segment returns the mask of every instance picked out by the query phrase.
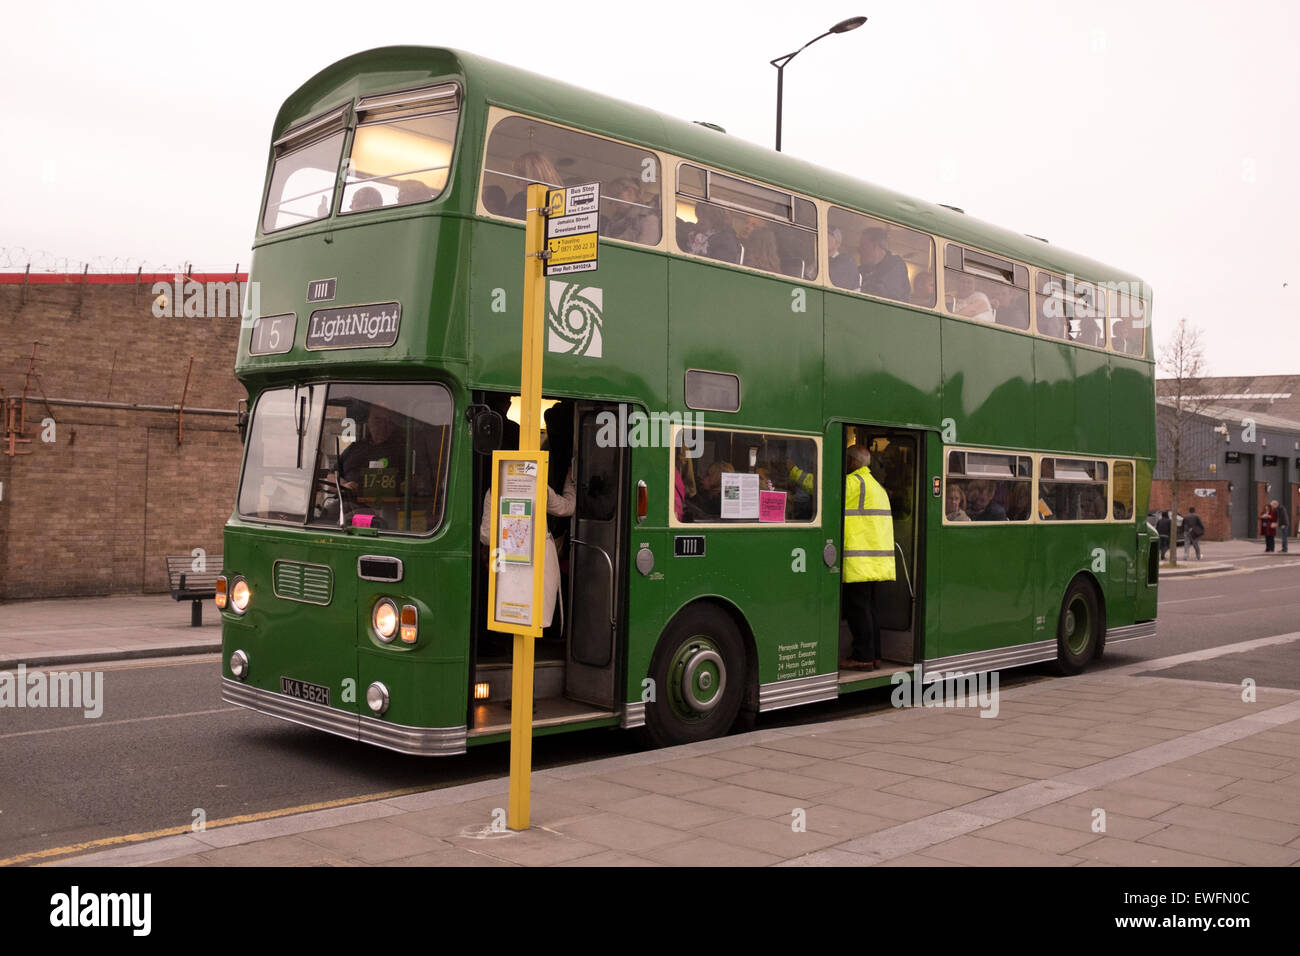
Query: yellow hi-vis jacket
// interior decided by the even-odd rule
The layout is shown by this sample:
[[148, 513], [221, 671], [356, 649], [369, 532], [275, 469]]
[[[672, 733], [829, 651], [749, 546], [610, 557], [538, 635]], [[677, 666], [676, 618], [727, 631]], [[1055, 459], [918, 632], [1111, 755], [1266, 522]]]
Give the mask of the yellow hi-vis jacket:
[[847, 475], [845, 493], [844, 545], [842, 571], [842, 580], [846, 583], [895, 580], [894, 546], [891, 512], [887, 493], [871, 474], [868, 467], [862, 467]]

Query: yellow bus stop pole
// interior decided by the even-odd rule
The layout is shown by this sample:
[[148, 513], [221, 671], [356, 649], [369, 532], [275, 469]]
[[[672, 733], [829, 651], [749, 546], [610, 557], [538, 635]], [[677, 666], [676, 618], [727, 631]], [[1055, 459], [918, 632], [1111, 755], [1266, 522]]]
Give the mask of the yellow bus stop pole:
[[[524, 288], [521, 359], [521, 412], [520, 451], [540, 451], [542, 373], [545, 296], [544, 260], [540, 254], [545, 248], [545, 218], [542, 208], [546, 204], [547, 187], [538, 183], [527, 186]], [[515, 831], [529, 829], [535, 641], [543, 629], [535, 624], [528, 634], [516, 633], [514, 638], [508, 827]], [[533, 621], [539, 621], [545, 599], [538, 600], [544, 585], [546, 510], [539, 506], [534, 516]], [[540, 469], [538, 504], [545, 500], [541, 484], [546, 469]]]

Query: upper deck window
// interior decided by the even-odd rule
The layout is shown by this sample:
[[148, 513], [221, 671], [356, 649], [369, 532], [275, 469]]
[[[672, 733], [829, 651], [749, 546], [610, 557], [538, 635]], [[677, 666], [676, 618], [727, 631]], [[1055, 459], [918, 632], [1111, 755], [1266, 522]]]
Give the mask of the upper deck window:
[[363, 98], [358, 105], [358, 122], [347, 167], [341, 210], [345, 214], [428, 201], [440, 195], [447, 185], [458, 119], [458, 88], [450, 83], [438, 86]]
[[934, 241], [929, 235], [832, 206], [828, 215], [828, 259], [830, 280], [839, 288], [929, 308], [935, 307], [936, 289], [934, 266]]
[[274, 156], [271, 180], [262, 222], [263, 231], [269, 232], [325, 218], [331, 213], [338, 166], [340, 162], [348, 111], [345, 107], [305, 122], [289, 130], [273, 144]]
[[1037, 278], [1038, 327], [1039, 333], [1052, 337], [1100, 347], [1105, 345], [1104, 321], [1106, 316], [1106, 293], [1094, 285], [1071, 276], [1063, 277], [1040, 271]]
[[945, 309], [952, 314], [1025, 330], [1029, 328], [1028, 269], [1022, 265], [950, 242], [945, 249]]
[[600, 182], [599, 236], [655, 246], [661, 238], [661, 194], [659, 158], [652, 152], [519, 116], [506, 116], [494, 126], [488, 140], [481, 194], [482, 205], [490, 214], [523, 220], [526, 207], [526, 187], [533, 182], [557, 188]]
[[676, 217], [677, 247], [683, 252], [796, 278], [813, 279], [817, 276], [817, 214], [815, 205], [807, 199], [688, 164], [678, 166]]
[[1110, 315], [1111, 325], [1111, 345], [1114, 350], [1130, 355], [1140, 356], [1144, 354], [1147, 320], [1145, 303], [1139, 297], [1123, 292], [1112, 292], [1111, 297], [1112, 307]]

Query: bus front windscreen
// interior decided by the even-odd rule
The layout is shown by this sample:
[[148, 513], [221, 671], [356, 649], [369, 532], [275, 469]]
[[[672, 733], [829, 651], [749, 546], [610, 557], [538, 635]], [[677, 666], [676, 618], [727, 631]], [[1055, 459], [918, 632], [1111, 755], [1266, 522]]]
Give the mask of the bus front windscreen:
[[453, 402], [445, 386], [430, 384], [330, 383], [269, 390], [262, 395], [253, 413], [239, 499], [239, 512], [243, 517], [331, 527], [368, 528], [383, 532], [427, 535], [442, 523], [450, 449]]

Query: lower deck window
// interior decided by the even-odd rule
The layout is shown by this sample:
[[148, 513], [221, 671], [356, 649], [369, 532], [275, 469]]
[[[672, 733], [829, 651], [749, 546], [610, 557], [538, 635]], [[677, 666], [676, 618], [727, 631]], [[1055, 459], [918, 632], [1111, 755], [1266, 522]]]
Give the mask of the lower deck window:
[[815, 440], [796, 436], [705, 428], [679, 428], [675, 433], [673, 515], [676, 523], [770, 524], [811, 522], [817, 519], [819, 447]]

